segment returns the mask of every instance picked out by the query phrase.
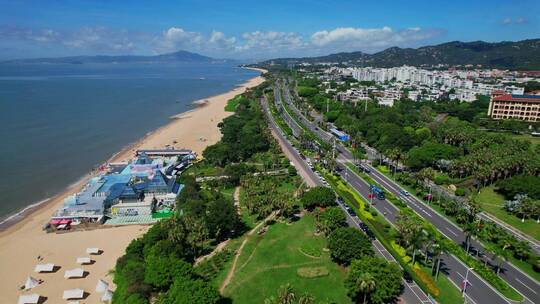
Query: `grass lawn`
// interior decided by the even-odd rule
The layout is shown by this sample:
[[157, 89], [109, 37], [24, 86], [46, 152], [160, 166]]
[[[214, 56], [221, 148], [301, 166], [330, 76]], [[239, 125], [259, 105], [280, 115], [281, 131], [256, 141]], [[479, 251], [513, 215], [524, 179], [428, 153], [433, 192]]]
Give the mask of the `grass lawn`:
[[481, 204], [483, 210], [521, 231], [538, 240], [540, 240], [540, 225], [534, 220], [528, 219], [522, 222], [520, 218], [506, 212], [502, 207], [504, 203], [504, 197], [494, 191], [494, 186], [488, 186], [490, 187], [483, 188], [475, 198], [476, 201]]
[[225, 107], [225, 111], [230, 112], [235, 112], [236, 108], [241, 100], [241, 96], [237, 96], [227, 101], [227, 103]]
[[[265, 299], [271, 296], [275, 296], [279, 287], [288, 283], [299, 293], [307, 292], [313, 295], [318, 302], [351, 303], [343, 283], [346, 276], [346, 270], [340, 267], [330, 260], [329, 254], [322, 249], [327, 245], [324, 236], [314, 236], [314, 218], [308, 215], [291, 225], [283, 223], [276, 223], [270, 226], [265, 235], [254, 235], [246, 244], [237, 262], [237, 269], [231, 282], [225, 290], [225, 295], [231, 298], [234, 303], [263, 303]], [[323, 273], [323, 276], [312, 278], [301, 277], [298, 273], [299, 268], [302, 273], [308, 272], [312, 267], [314, 273]]]
[[530, 141], [534, 147], [535, 146], [540, 145], [540, 137], [534, 137], [530, 135], [526, 134], [514, 134], [510, 136], [515, 139], [526, 140]]

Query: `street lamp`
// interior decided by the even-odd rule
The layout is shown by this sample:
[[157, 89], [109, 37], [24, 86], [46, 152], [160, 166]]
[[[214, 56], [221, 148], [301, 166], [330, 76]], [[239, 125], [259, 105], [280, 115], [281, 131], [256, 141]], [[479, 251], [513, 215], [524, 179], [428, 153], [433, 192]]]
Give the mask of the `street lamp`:
[[470, 271], [475, 269], [473, 268], [472, 267], [467, 269], [465, 277], [463, 283], [462, 293], [463, 297], [465, 297], [466, 289], [468, 285], [468, 276]]

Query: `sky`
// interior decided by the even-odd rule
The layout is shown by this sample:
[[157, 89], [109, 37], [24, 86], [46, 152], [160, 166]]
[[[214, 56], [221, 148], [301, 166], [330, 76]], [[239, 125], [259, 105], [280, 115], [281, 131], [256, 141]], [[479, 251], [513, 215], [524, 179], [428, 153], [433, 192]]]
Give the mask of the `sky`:
[[0, 59], [94, 55], [151, 55], [185, 50], [217, 58], [256, 60], [273, 58], [323, 55], [337, 52], [360, 51], [372, 53], [391, 47], [417, 47], [457, 40], [464, 41], [482, 40], [492, 42], [540, 38], [540, 0], [419, 0], [335, 1], [274, 0], [228, 1], [220, 0], [167, 1], [65, 0], [28, 1], [22, 0], [0, 1]]

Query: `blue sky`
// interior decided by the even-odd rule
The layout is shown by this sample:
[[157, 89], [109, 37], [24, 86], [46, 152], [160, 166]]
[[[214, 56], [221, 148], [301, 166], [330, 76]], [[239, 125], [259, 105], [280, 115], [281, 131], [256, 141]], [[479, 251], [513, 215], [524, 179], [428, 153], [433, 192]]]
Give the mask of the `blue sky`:
[[220, 58], [259, 59], [287, 56], [307, 56], [358, 50], [371, 53], [393, 46], [414, 47], [456, 40], [467, 41], [479, 40], [494, 41], [540, 38], [540, 0], [486, 0], [376, 1], [301, 1], [289, 0], [245, 1], [84, 1], [66, 0], [0, 1], [0, 59], [52, 56], [140, 54], [147, 55], [170, 52], [182, 49]]

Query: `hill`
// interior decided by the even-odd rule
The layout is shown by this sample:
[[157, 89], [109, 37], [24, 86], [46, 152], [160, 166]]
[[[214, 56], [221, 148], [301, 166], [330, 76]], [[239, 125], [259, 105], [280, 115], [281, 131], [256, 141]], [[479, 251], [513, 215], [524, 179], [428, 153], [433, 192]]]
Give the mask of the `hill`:
[[68, 63], [73, 64], [96, 63], [125, 63], [148, 62], [209, 62], [216, 61], [215, 59], [195, 53], [181, 50], [176, 52], [151, 56], [138, 56], [134, 55], [116, 56], [108, 56], [104, 55], [92, 56], [72, 56], [68, 57], [46, 58], [20, 59], [0, 62], [1, 63]]
[[540, 69], [540, 38], [513, 42], [508, 41], [492, 43], [482, 41], [466, 42], [455, 41], [432, 46], [426, 46], [418, 48], [404, 48], [394, 47], [372, 54], [360, 52], [338, 53], [319, 57], [287, 58], [274, 59], [263, 62], [263, 64], [288, 64], [300, 62], [316, 63], [327, 62], [351, 63], [365, 66], [382, 67], [389, 67], [405, 65], [420, 66], [448, 65], [452, 66], [461, 65], [479, 65], [486, 67], [508, 69], [524, 69], [529, 70]]

